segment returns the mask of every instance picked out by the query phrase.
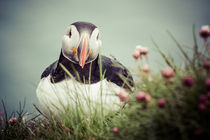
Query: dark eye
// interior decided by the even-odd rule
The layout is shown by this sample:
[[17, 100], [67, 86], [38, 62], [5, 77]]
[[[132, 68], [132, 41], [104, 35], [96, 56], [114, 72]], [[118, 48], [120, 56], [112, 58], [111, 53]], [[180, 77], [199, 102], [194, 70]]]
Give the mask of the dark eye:
[[97, 41], [99, 38], [99, 33], [97, 36]]
[[71, 39], [72, 32], [71, 34], [71, 30], [70, 29], [69, 36]]

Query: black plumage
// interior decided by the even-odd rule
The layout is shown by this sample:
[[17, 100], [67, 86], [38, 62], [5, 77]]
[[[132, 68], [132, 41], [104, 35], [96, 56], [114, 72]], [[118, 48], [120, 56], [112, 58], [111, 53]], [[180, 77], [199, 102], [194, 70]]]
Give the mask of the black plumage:
[[80, 33], [84, 31], [84, 30], [88, 32], [89, 34], [93, 34], [92, 33], [95, 28], [97, 28], [94, 24], [87, 22], [77, 22], [70, 24], [73, 25], [77, 27], [78, 32], [80, 32]]
[[[91, 63], [85, 64], [84, 68], [81, 68], [81, 66], [70, 61], [66, 58], [64, 57], [62, 53], [61, 52], [59, 60], [56, 61], [46, 68], [44, 72], [42, 73], [41, 78], [47, 77], [49, 74], [51, 77], [51, 82], [54, 83], [60, 82], [66, 78], [70, 78], [65, 72], [61, 66], [59, 65], [62, 64], [69, 71], [76, 80], [85, 84], [89, 83], [89, 78], [90, 66], [91, 68], [91, 72], [90, 83], [96, 83], [100, 81], [100, 61], [99, 56], [93, 61]], [[104, 78], [108, 81], [112, 82], [123, 88], [127, 89], [131, 89], [132, 86], [133, 88], [133, 79], [130, 72], [120, 63], [116, 60], [107, 57], [102, 55], [101, 57], [102, 71], [103, 75], [104, 73]]]

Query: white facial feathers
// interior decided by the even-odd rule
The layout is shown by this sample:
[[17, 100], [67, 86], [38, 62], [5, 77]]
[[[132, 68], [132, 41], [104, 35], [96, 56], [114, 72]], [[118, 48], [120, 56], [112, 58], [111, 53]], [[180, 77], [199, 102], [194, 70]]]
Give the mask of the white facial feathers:
[[91, 57], [93, 58], [86, 62], [88, 63], [94, 60], [95, 60], [95, 59], [98, 55], [100, 51], [101, 46], [102, 44], [100, 39], [98, 38], [99, 34], [99, 29], [97, 28], [95, 28], [94, 31], [93, 31], [91, 36], [89, 40], [89, 49], [93, 52]]
[[[88, 45], [92, 46], [101, 47], [101, 40], [98, 38], [99, 34], [99, 29], [97, 28], [96, 27], [92, 33], [91, 37], [90, 38], [90, 44]], [[95, 43], [95, 44], [94, 45], [94, 43]]]
[[80, 60], [79, 59], [77, 55], [74, 55], [73, 50], [73, 48], [77, 48], [77, 47], [79, 44], [80, 37], [79, 33], [74, 25], [70, 25], [72, 26], [67, 27], [67, 31], [65, 35], [63, 36], [62, 45], [62, 52], [65, 57], [71, 61], [75, 63], [76, 63]]
[[71, 26], [67, 27], [66, 33], [63, 37], [62, 42], [62, 52], [64, 56], [65, 57], [69, 60], [75, 63], [79, 63], [79, 57], [74, 52], [73, 54], [73, 50], [77, 50], [82, 40], [82, 38], [84, 35], [87, 36], [87, 48], [88, 46], [87, 50], [90, 51], [91, 51], [91, 55], [87, 55], [85, 64], [86, 63], [92, 62], [98, 55], [100, 50], [101, 44], [102, 44], [100, 39], [99, 38], [99, 30], [100, 29], [96, 28], [92, 31], [92, 33], [87, 30], [86, 32], [85, 28], [82, 32], [80, 29], [80, 32], [78, 31], [75, 25], [69, 25]]

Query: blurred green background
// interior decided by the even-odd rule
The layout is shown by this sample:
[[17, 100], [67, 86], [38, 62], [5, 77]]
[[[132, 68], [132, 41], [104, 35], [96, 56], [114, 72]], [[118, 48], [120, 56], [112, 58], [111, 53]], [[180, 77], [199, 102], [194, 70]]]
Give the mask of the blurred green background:
[[[78, 21], [87, 21], [93, 23], [100, 28], [102, 43], [102, 54], [109, 56], [110, 54], [114, 56], [131, 70], [135, 68], [134, 61], [131, 55], [137, 44], [148, 46], [150, 50], [149, 55], [150, 65], [153, 71], [157, 71], [165, 65], [160, 56], [157, 52], [152, 43], [150, 38], [153, 37], [160, 46], [160, 48], [174, 58], [177, 63], [182, 63], [182, 58], [174, 43], [165, 31], [170, 30], [176, 37], [178, 41], [185, 45], [193, 46], [192, 33], [192, 25], [195, 24], [197, 33], [201, 25], [210, 24], [210, 0], [119, 0], [62, 0], [64, 1], [56, 0], [1, 0], [0, 3], [0, 90], [0, 99], [5, 100], [9, 111], [17, 109], [18, 102], [23, 100], [26, 96], [27, 104], [26, 110], [33, 111], [32, 103], [39, 105], [35, 91], [41, 74], [45, 68], [59, 57], [61, 46], [61, 40], [66, 31], [66, 27], [72, 23]], [[188, 54], [193, 53], [189, 49]]]

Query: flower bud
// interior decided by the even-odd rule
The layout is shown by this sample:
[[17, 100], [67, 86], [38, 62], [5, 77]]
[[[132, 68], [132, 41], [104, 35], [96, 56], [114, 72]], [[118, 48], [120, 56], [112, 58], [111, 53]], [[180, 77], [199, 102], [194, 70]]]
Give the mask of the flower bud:
[[166, 67], [166, 68], [162, 70], [162, 75], [165, 79], [169, 79], [175, 76], [175, 74], [174, 70], [170, 67]]
[[206, 108], [205, 104], [201, 103], [200, 103], [198, 107], [200, 111], [205, 111], [206, 109]]
[[142, 54], [143, 55], [147, 55], [149, 50], [148, 48], [140, 45], [138, 45], [137, 47], [136, 45], [136, 50], [138, 50], [141, 57]]
[[187, 87], [192, 87], [194, 83], [194, 78], [190, 77], [184, 77], [182, 80], [182, 84]]
[[136, 96], [136, 101], [141, 103], [142, 102], [146, 100], [146, 93], [142, 92], [139, 92]]
[[199, 33], [200, 33], [200, 36], [204, 39], [205, 43], [210, 35], [210, 29], [208, 25], [203, 25], [205, 26], [202, 26]]
[[199, 100], [201, 103], [206, 103], [206, 102], [208, 99], [209, 98], [205, 95], [200, 95]]
[[205, 61], [203, 65], [206, 70], [210, 70], [210, 60], [206, 61]]
[[12, 126], [13, 125], [17, 123], [17, 118], [15, 117], [11, 118], [10, 118], [9, 122]]
[[143, 47], [140, 52], [141, 55], [147, 55], [149, 50], [147, 47]]
[[120, 132], [119, 131], [118, 127], [114, 127], [112, 130], [112, 132], [116, 134]]
[[150, 70], [149, 65], [145, 64], [147, 65], [144, 65], [142, 69], [144, 71], [142, 72], [148, 73]]
[[132, 53], [133, 58], [137, 60], [140, 56], [140, 54], [138, 50], [134, 50], [133, 55]]
[[120, 100], [120, 101], [124, 102], [128, 102], [129, 98], [129, 93], [128, 93], [124, 90], [122, 91], [118, 94], [118, 96]]
[[207, 79], [205, 83], [208, 90], [209, 88], [210, 90], [210, 79]]
[[164, 108], [166, 104], [166, 103], [165, 99], [161, 98], [163, 99], [159, 99], [157, 103], [158, 107], [160, 108]]

